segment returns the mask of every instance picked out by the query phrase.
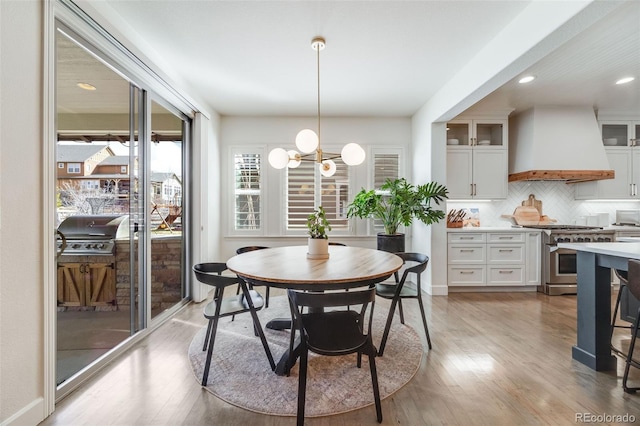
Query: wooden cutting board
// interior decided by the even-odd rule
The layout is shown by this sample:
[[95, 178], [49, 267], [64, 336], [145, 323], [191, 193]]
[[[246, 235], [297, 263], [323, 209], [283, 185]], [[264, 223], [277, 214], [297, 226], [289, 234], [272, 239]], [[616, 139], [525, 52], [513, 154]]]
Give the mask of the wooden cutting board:
[[513, 214], [514, 215], [502, 215], [502, 217], [509, 218], [513, 218], [517, 225], [535, 225], [539, 224], [540, 220], [540, 213], [536, 207], [530, 206], [517, 206]]
[[542, 201], [536, 199], [534, 194], [530, 194], [527, 200], [525, 200], [520, 204], [523, 206], [530, 206], [535, 207], [538, 211], [541, 216], [542, 214]]

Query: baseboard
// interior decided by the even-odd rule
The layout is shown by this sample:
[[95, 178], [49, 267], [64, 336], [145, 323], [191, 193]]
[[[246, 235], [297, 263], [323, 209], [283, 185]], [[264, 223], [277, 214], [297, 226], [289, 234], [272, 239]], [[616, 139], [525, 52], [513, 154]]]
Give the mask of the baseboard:
[[458, 287], [452, 286], [448, 288], [449, 293], [456, 293], [473, 292], [477, 293], [486, 292], [511, 292], [509, 293], [518, 292], [537, 292], [537, 286], [529, 286], [497, 287], [468, 287], [470, 286]]
[[38, 398], [26, 406], [4, 421], [0, 422], [0, 426], [9, 426], [36, 425], [43, 421], [46, 417], [44, 417], [44, 398]]
[[447, 296], [449, 291], [449, 290], [448, 286], [444, 285], [439, 285], [441, 286], [427, 286], [426, 289], [427, 294], [434, 296]]

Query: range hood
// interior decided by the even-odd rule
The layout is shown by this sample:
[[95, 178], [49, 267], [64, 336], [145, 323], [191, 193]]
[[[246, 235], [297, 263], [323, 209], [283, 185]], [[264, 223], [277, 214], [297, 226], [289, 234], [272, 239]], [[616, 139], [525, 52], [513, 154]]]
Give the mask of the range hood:
[[509, 182], [552, 180], [573, 183], [615, 178], [615, 172], [610, 169], [595, 113], [590, 107], [535, 107], [509, 118]]

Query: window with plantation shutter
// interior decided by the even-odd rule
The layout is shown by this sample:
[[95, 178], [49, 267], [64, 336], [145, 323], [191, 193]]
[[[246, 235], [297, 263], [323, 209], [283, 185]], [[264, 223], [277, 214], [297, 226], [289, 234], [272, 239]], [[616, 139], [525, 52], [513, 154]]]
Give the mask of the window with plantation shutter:
[[390, 154], [374, 153], [373, 157], [374, 161], [374, 188], [378, 190], [387, 179], [395, 180], [399, 177], [399, 154]]
[[287, 169], [287, 230], [306, 229], [307, 216], [314, 211], [314, 201], [316, 184], [321, 187], [319, 204], [325, 209], [327, 219], [333, 230], [348, 228], [348, 221], [346, 217], [346, 207], [349, 202], [349, 168], [339, 157], [334, 160], [338, 169], [332, 177], [322, 177], [318, 171], [318, 164], [310, 161], [303, 161], [298, 168]]
[[[374, 187], [377, 193], [385, 194], [380, 190], [380, 188], [388, 178], [392, 180], [399, 178], [399, 154], [395, 153], [374, 153], [373, 156], [374, 167], [373, 174]], [[373, 222], [374, 233], [383, 232], [384, 228], [381, 220], [375, 219]]]
[[317, 168], [317, 163], [309, 161], [304, 161], [296, 168], [287, 168], [287, 194], [286, 198], [287, 230], [306, 229], [306, 222], [308, 215], [314, 211], [315, 172]]
[[337, 166], [336, 173], [330, 177], [321, 176], [321, 197], [320, 202], [326, 213], [326, 217], [330, 224], [333, 230], [348, 228], [348, 221], [346, 215], [347, 206], [350, 202], [349, 197], [349, 168], [339, 157], [333, 160]]
[[261, 155], [258, 153], [241, 153], [237, 152], [233, 154], [234, 166], [234, 216], [235, 230], [257, 230], [261, 229], [261, 218]]

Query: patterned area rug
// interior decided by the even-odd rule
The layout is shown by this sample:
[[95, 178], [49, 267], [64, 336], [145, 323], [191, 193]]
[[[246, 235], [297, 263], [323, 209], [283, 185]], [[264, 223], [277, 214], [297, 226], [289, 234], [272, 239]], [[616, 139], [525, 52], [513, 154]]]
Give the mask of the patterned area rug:
[[[259, 338], [254, 336], [250, 313], [238, 315], [232, 323], [229, 317], [220, 320], [206, 389], [221, 399], [233, 405], [263, 414], [286, 416], [295, 416], [297, 404], [298, 364], [293, 367], [289, 377], [281, 377], [272, 372]], [[309, 353], [305, 417], [315, 417], [336, 414], [354, 410], [373, 404], [373, 394], [367, 356], [362, 358], [362, 368], [356, 368], [356, 354], [338, 357], [321, 356]], [[376, 362], [381, 398], [388, 397], [407, 383], [415, 374], [420, 365], [424, 351], [420, 338], [412, 328], [403, 324], [395, 317], [383, 357], [377, 357]], [[196, 381], [200, 384], [207, 353], [202, 349], [206, 326], [196, 334], [189, 347], [188, 354]], [[270, 319], [290, 317], [286, 296], [270, 298], [270, 306], [258, 313], [263, 328]], [[264, 330], [276, 364], [288, 347], [289, 341], [289, 331]], [[373, 331], [375, 345], [379, 344], [386, 320], [387, 308], [377, 304], [374, 313]]]

